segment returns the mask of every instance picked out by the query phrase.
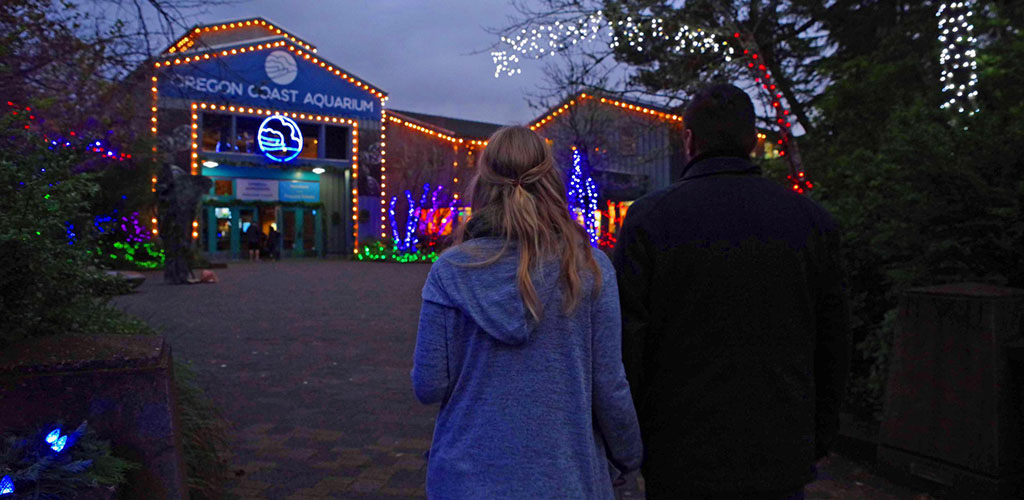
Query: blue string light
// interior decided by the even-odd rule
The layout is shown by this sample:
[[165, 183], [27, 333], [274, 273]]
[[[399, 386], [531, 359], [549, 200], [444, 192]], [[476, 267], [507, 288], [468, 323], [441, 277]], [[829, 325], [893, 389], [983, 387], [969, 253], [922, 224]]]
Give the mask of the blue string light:
[[[403, 251], [410, 253], [415, 253], [418, 240], [415, 234], [418, 223], [417, 211], [419, 207], [415, 204], [411, 191], [406, 190], [405, 194], [408, 204], [408, 212], [406, 222], [406, 232]], [[429, 184], [424, 187], [428, 188]]]
[[[442, 219], [436, 230], [431, 227], [440, 208], [439, 199], [445, 187], [438, 185], [432, 192], [429, 183], [423, 185], [422, 194], [417, 202], [411, 191], [407, 190], [404, 192], [408, 207], [407, 217], [405, 221], [404, 238], [400, 233], [395, 213], [398, 197], [393, 195], [390, 201], [388, 213], [392, 236], [393, 247], [396, 252], [404, 254], [416, 254], [420, 249], [420, 235], [431, 236], [442, 234], [452, 222], [456, 208], [458, 204], [458, 199], [452, 197], [447, 204], [448, 212]], [[431, 238], [426, 241], [427, 246], [433, 246], [436, 242]], [[430, 206], [426, 204], [430, 199]]]
[[392, 239], [393, 243], [397, 246], [400, 241], [397, 225], [395, 218], [395, 209], [397, 202], [397, 196], [392, 196], [390, 201], [389, 208], [389, 219], [392, 230]]
[[567, 195], [569, 207], [571, 214], [585, 229], [589, 237], [591, 246], [597, 247], [599, 242], [599, 230], [595, 214], [598, 209], [598, 189], [590, 174], [589, 163], [584, 153], [578, 148], [573, 148], [573, 168], [569, 184]]
[[4, 475], [0, 480], [0, 496], [13, 495], [15, 491], [14, 483], [10, 476]]
[[68, 440], [68, 435], [61, 435], [61, 428], [56, 428], [46, 436], [45, 440], [50, 446], [52, 450], [58, 453], [64, 450]]
[[425, 233], [429, 230], [429, 226], [435, 218], [436, 213], [439, 208], [437, 202], [438, 197], [444, 186], [438, 185], [435, 189], [431, 197], [431, 207], [426, 217], [422, 218], [419, 225], [419, 230], [421, 233]]

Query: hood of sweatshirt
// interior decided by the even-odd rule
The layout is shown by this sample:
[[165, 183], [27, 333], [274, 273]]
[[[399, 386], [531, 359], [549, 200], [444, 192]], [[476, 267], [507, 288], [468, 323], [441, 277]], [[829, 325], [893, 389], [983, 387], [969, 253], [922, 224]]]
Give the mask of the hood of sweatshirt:
[[[518, 285], [517, 271], [518, 263], [518, 249], [514, 243], [510, 244], [498, 260], [488, 265], [480, 266], [502, 249], [504, 239], [496, 237], [476, 237], [447, 251], [433, 264], [422, 293], [423, 299], [458, 309], [473, 320], [479, 327], [496, 340], [509, 345], [521, 345], [527, 341], [537, 325], [525, 306]], [[549, 259], [530, 273], [542, 308], [541, 314], [559, 314], [562, 301], [557, 283], [560, 270], [557, 259]]]

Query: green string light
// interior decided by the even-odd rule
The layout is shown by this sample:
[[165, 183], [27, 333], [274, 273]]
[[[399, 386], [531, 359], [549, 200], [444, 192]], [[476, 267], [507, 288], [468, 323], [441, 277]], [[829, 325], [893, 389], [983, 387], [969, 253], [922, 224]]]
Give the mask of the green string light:
[[384, 261], [404, 263], [429, 262], [435, 262], [438, 257], [437, 252], [432, 251], [412, 253], [401, 252], [394, 246], [388, 246], [381, 242], [363, 244], [361, 252], [356, 255], [357, 259], [361, 261]]
[[[158, 269], [164, 265], [165, 256], [162, 250], [156, 249], [152, 243], [138, 243], [116, 242], [113, 245], [115, 249], [120, 250], [124, 252], [124, 259], [139, 267], [147, 269]], [[116, 260], [117, 258], [116, 254], [110, 254], [110, 258]]]

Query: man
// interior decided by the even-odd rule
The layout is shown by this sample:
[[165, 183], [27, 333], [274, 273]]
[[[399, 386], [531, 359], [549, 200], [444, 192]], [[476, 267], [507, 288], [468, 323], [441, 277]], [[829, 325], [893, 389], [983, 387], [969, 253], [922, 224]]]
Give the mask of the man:
[[255, 221], [252, 221], [245, 232], [249, 253], [249, 260], [253, 262], [259, 261], [261, 241], [264, 236], [261, 230]]
[[279, 246], [280, 238], [280, 233], [276, 231], [276, 224], [270, 224], [267, 239], [268, 257], [276, 261], [280, 261], [280, 250]]
[[756, 142], [754, 109], [748, 95], [733, 85], [714, 85], [696, 94], [684, 112], [684, 141], [690, 158], [678, 183], [637, 200], [628, 211], [614, 256], [623, 313], [623, 358], [639, 418], [646, 454], [643, 470], [648, 499], [801, 499], [804, 485], [814, 479], [814, 463], [825, 455], [838, 430], [838, 413], [849, 365], [848, 311], [838, 256], [838, 227], [828, 213], [816, 203], [765, 178], [749, 159]]

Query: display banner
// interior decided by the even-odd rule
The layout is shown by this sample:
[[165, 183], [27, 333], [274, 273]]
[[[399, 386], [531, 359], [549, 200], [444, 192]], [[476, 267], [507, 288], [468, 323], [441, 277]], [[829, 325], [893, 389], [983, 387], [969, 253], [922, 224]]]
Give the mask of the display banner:
[[239, 178], [256, 179], [265, 179], [307, 181], [319, 182], [321, 176], [307, 170], [295, 169], [267, 168], [241, 167], [222, 164], [215, 168], [203, 166], [201, 171], [204, 176], [223, 179]]
[[320, 196], [319, 183], [311, 182], [286, 182], [282, 181], [279, 185], [280, 201], [289, 202], [320, 202]]
[[368, 91], [301, 57], [297, 57], [284, 47], [267, 49], [217, 57], [189, 63], [164, 66], [158, 69], [158, 98], [177, 98], [223, 104], [254, 106], [276, 110], [285, 110], [379, 120], [381, 115], [380, 100]]
[[240, 178], [235, 180], [236, 184], [236, 199], [243, 200], [278, 201], [279, 197], [279, 182], [275, 180], [253, 179], [244, 179]]

